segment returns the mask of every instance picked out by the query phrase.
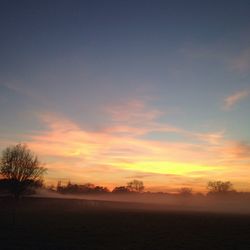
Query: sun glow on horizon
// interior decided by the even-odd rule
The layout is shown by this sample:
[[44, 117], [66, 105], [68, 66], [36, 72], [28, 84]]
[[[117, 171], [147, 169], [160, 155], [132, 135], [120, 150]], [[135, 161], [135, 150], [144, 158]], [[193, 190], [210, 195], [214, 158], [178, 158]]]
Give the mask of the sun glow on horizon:
[[[155, 115], [145, 115], [146, 103], [139, 105], [137, 101], [127, 106], [120, 107], [116, 105], [115, 109], [120, 111], [110, 114], [110, 124], [98, 130], [88, 130], [64, 117], [49, 113], [38, 115], [39, 119], [43, 122], [47, 129], [28, 135], [28, 145], [45, 160], [49, 169], [48, 180], [64, 178], [79, 182], [94, 182], [111, 186], [122, 184], [132, 178], [142, 178], [153, 187], [161, 187], [165, 185], [174, 187], [186, 183], [190, 186], [193, 182], [193, 188], [199, 190], [212, 178], [224, 179], [224, 176], [228, 176], [240, 184], [243, 177], [237, 178], [239, 174], [244, 172], [249, 160], [247, 145], [228, 140], [221, 131], [204, 133], [189, 131], [166, 123], [158, 122], [158, 113], [154, 107], [153, 112], [147, 108], [147, 112]], [[179, 134], [184, 138], [180, 141], [148, 139], [144, 136], [156, 130], [164, 135]], [[122, 112], [126, 113], [124, 117]], [[119, 129], [122, 127], [127, 129]]]

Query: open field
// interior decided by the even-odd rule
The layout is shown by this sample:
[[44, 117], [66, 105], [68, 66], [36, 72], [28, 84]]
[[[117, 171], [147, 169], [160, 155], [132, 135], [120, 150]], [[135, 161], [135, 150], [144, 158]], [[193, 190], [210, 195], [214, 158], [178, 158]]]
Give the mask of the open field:
[[1, 198], [0, 203], [0, 235], [1, 249], [96, 249], [100, 250], [105, 249], [190, 249], [250, 249], [250, 215], [244, 215], [216, 213], [173, 211], [158, 211], [130, 203], [97, 201], [57, 199], [26, 198], [19, 201], [14, 218], [13, 201]]

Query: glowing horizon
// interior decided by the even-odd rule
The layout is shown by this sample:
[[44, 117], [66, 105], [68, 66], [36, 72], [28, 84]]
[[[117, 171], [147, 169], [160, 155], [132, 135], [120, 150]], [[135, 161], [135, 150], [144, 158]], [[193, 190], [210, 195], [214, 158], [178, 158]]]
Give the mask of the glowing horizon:
[[[169, 124], [158, 122], [159, 114], [164, 114], [154, 108], [153, 112], [144, 102], [136, 100], [121, 106], [117, 105], [111, 110], [119, 112], [115, 115], [105, 109], [106, 114], [110, 116], [109, 126], [104, 126], [95, 131], [85, 129], [65, 118], [49, 113], [37, 115], [38, 119], [45, 125], [46, 129], [40, 132], [34, 131], [30, 134], [22, 135], [31, 149], [35, 151], [46, 164], [49, 170], [46, 182], [55, 184], [59, 179], [66, 179], [78, 183], [85, 183], [90, 182], [100, 185], [105, 185], [111, 188], [118, 185], [123, 185], [131, 179], [139, 179], [143, 180], [148, 190], [157, 190], [158, 185], [158, 191], [175, 190], [184, 186], [192, 187], [196, 191], [205, 191], [206, 185], [209, 180], [219, 179], [225, 180], [229, 179], [241, 189], [241, 179], [236, 176], [244, 173], [247, 166], [246, 162], [249, 158], [246, 144], [228, 140], [223, 131], [200, 133], [202, 132], [187, 131]], [[183, 140], [166, 141], [151, 139], [146, 136], [158, 131], [163, 136], [174, 134], [181, 135]]]

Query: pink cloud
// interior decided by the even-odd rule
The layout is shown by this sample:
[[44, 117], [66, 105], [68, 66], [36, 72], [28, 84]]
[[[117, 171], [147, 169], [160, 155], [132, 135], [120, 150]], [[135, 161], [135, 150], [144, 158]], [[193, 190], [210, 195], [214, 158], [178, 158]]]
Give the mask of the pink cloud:
[[239, 102], [246, 98], [250, 96], [250, 90], [241, 90], [243, 91], [238, 91], [229, 96], [224, 99], [224, 108], [227, 110], [229, 110], [235, 105]]
[[249, 165], [250, 165], [250, 144], [246, 142], [240, 142], [230, 141], [226, 143], [225, 144], [222, 148], [222, 152], [228, 160], [232, 161], [232, 160], [236, 161], [236, 160], [240, 159], [244, 162], [243, 163], [247, 160]]
[[[47, 128], [43, 131], [28, 135], [29, 139], [28, 145], [46, 162], [49, 169], [48, 180], [63, 179], [68, 179], [79, 182], [91, 182], [107, 186], [121, 185], [130, 176], [152, 176], [145, 179], [147, 183], [153, 187], [164, 185], [167, 177], [173, 187], [190, 181], [199, 187], [211, 177], [237, 171], [236, 166], [244, 166], [249, 158], [247, 145], [237, 145], [232, 142], [225, 140], [223, 131], [202, 133], [189, 131], [159, 122], [157, 119], [161, 113], [149, 108], [141, 102], [132, 102], [122, 107], [118, 106], [112, 110], [107, 111], [111, 118], [111, 125], [96, 131], [89, 130], [64, 117], [49, 113], [38, 115], [42, 122]], [[183, 141], [172, 141], [147, 139], [140, 135], [145, 135], [153, 131], [178, 133], [184, 136]], [[195, 139], [189, 142], [188, 138]]]
[[116, 104], [105, 108], [105, 110], [111, 117], [113, 122], [116, 123], [139, 125], [143, 123], [145, 124], [146, 123], [154, 121], [157, 118], [163, 113], [158, 110], [153, 108], [146, 105], [144, 101], [140, 100], [131, 100], [127, 102], [119, 104], [119, 105]]
[[247, 48], [239, 55], [235, 57], [230, 61], [231, 65], [231, 68], [241, 73], [248, 72], [250, 69], [250, 48]]
[[91, 132], [81, 128], [72, 122], [65, 119], [55, 117], [55, 115], [46, 115], [40, 116], [50, 129], [37, 135], [31, 135], [29, 145], [38, 152], [46, 156], [52, 156], [67, 159], [74, 159], [74, 162], [80, 162], [84, 165], [100, 165], [98, 164], [114, 165], [118, 162], [126, 161], [134, 164], [149, 160], [153, 162], [162, 161], [181, 161], [189, 163], [204, 164], [210, 161], [213, 157], [214, 152], [211, 152], [202, 145], [183, 142], [162, 142], [137, 138], [130, 135], [118, 134], [111, 130], [107, 134], [105, 131], [97, 132]]

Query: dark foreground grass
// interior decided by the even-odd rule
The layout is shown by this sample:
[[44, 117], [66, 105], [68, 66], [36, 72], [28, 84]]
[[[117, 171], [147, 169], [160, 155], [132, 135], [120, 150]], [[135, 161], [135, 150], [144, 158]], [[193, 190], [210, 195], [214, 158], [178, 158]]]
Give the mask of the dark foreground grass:
[[40, 199], [31, 198], [21, 200], [17, 206], [16, 217], [13, 216], [13, 201], [4, 199], [0, 199], [0, 249], [95, 249], [99, 250], [106, 249], [129, 249], [144, 250], [148, 249], [152, 250], [163, 249], [197, 249], [201, 250], [208, 249], [250, 249], [250, 216], [246, 215], [237, 215], [187, 212], [178, 212], [170, 211], [166, 212], [143, 209], [131, 204], [127, 207], [122, 203], [97, 202], [74, 200]]

